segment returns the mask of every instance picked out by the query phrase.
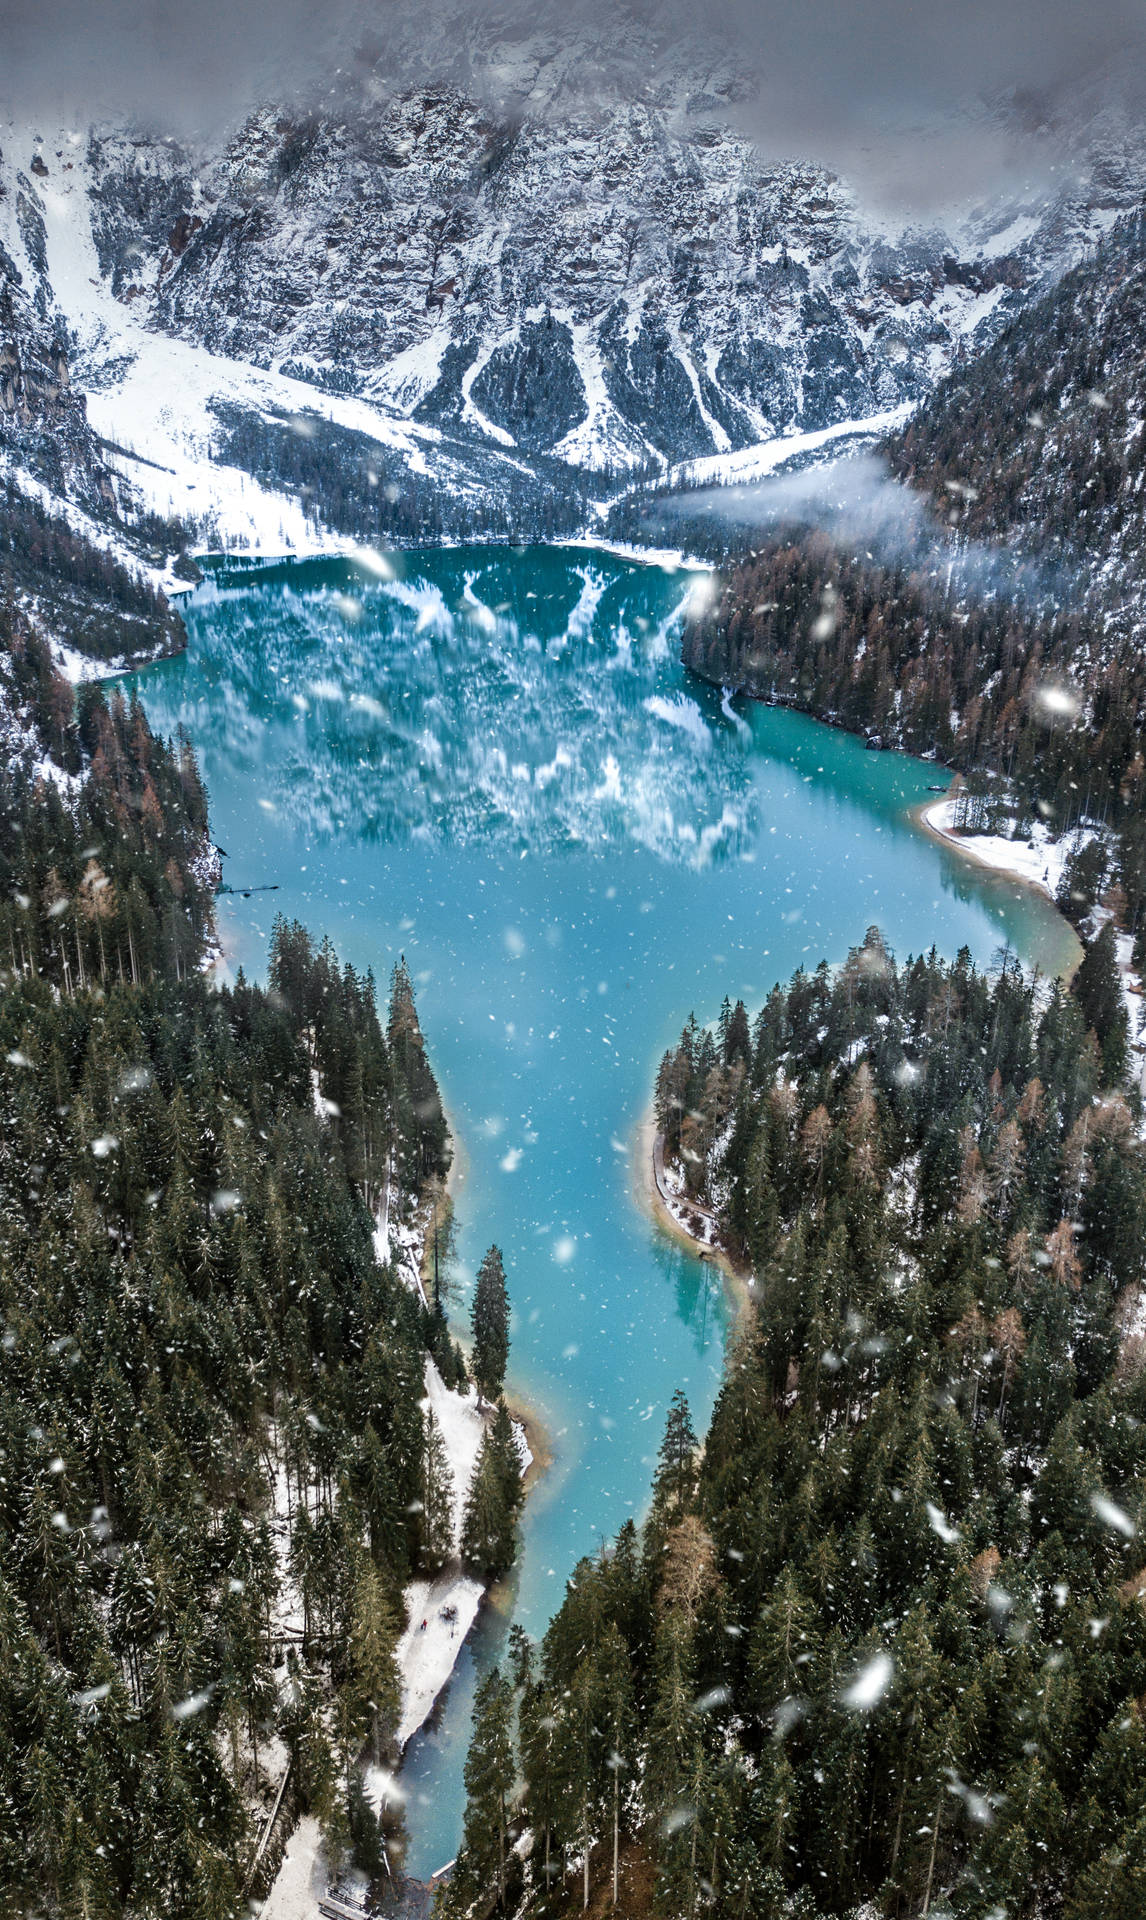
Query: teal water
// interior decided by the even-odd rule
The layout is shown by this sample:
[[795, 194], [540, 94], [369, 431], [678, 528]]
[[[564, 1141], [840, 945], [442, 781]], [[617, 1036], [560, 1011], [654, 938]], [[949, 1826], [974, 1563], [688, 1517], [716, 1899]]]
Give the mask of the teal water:
[[[718, 1278], [662, 1234], [637, 1202], [636, 1135], [660, 1057], [692, 1009], [710, 1019], [726, 992], [754, 1006], [798, 965], [838, 959], [877, 921], [895, 953], [966, 946], [984, 964], [1006, 943], [1048, 971], [1065, 963], [1070, 939], [1047, 903], [970, 865], [917, 831], [904, 816], [940, 776], [924, 763], [866, 751], [855, 739], [783, 710], [725, 711], [719, 694], [687, 679], [675, 655], [686, 599], [705, 590], [704, 576], [636, 564], [591, 550], [497, 548], [402, 555], [381, 566], [323, 562], [216, 572], [186, 605], [189, 651], [137, 678], [154, 725], [187, 728], [199, 755], [230, 883], [277, 882], [280, 892], [221, 901], [220, 924], [230, 964], [258, 974], [276, 910], [330, 933], [343, 956], [385, 981], [400, 951], [411, 966], [430, 1053], [469, 1165], [458, 1199], [465, 1280], [492, 1239], [504, 1249], [513, 1303], [511, 1375], [550, 1433], [555, 1463], [528, 1503], [512, 1616], [540, 1635], [577, 1560], [643, 1509], [670, 1393], [683, 1385], [701, 1428], [717, 1389], [728, 1313]], [[453, 1858], [460, 1831], [463, 1763], [475, 1669], [496, 1654], [510, 1616], [491, 1613], [469, 1644], [436, 1726], [414, 1742], [406, 1764], [411, 1871], [427, 1874]]]

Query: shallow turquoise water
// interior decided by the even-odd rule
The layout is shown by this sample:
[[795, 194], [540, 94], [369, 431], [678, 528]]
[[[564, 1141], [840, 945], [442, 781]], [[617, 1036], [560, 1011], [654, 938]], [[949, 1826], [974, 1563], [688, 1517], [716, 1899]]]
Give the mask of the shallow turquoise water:
[[[433, 1062], [469, 1163], [458, 1201], [465, 1277], [494, 1238], [504, 1250], [514, 1308], [511, 1374], [552, 1435], [556, 1463], [527, 1506], [514, 1616], [540, 1634], [576, 1561], [643, 1507], [670, 1393], [683, 1384], [701, 1428], [718, 1386], [727, 1309], [715, 1276], [664, 1237], [636, 1203], [635, 1137], [659, 1060], [691, 1009], [710, 1019], [727, 991], [754, 1006], [798, 965], [839, 959], [875, 920], [896, 953], [965, 945], [984, 964], [1007, 941], [1026, 959], [1057, 970], [1069, 950], [1060, 921], [1035, 895], [974, 869], [912, 828], [904, 814], [940, 776], [924, 763], [867, 751], [851, 737], [782, 710], [723, 711], [720, 696], [686, 679], [675, 655], [684, 603], [704, 579], [578, 549], [474, 549], [392, 557], [398, 577], [340, 561], [216, 573], [186, 606], [189, 652], [138, 677], [154, 725], [187, 727], [201, 760], [230, 883], [278, 882], [280, 892], [220, 902], [229, 960], [258, 973], [276, 910], [330, 933], [342, 954], [384, 982], [399, 951], [410, 963]], [[429, 1874], [456, 1852], [474, 1665], [493, 1656], [507, 1622], [495, 1615], [474, 1636], [435, 1729], [415, 1742], [407, 1762], [412, 1871]]]

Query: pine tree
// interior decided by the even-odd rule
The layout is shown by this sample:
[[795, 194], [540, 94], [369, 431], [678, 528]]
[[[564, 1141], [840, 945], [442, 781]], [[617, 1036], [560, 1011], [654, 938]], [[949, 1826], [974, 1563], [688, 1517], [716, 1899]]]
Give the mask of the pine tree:
[[426, 1435], [423, 1460], [421, 1564], [427, 1573], [434, 1575], [452, 1558], [454, 1551], [454, 1485], [440, 1426], [431, 1407], [425, 1414]]
[[287, 1653], [287, 1685], [280, 1726], [291, 1754], [295, 1790], [303, 1810], [325, 1818], [329, 1813], [335, 1786], [335, 1764], [325, 1720], [324, 1680], [317, 1670], [301, 1663], [292, 1647]]
[[462, 1526], [461, 1555], [466, 1566], [481, 1578], [497, 1577], [511, 1566], [515, 1550], [515, 1507], [512, 1500], [508, 1463], [489, 1431], [482, 1438], [465, 1507]]
[[472, 1370], [480, 1395], [491, 1402], [501, 1392], [508, 1356], [508, 1301], [505, 1274], [500, 1250], [492, 1245], [482, 1260], [477, 1277], [472, 1312], [473, 1347]]
[[475, 1897], [496, 1894], [497, 1909], [506, 1910], [509, 1805], [515, 1771], [512, 1738], [513, 1695], [511, 1687], [496, 1666], [479, 1684], [475, 1698], [472, 1733], [464, 1773], [467, 1797], [462, 1846], [446, 1900], [453, 1913], [464, 1913]]
[[685, 1394], [679, 1387], [673, 1393], [658, 1458], [658, 1469], [654, 1487], [655, 1497], [660, 1504], [674, 1504], [678, 1511], [683, 1510], [695, 1487], [695, 1458], [698, 1444]]
[[632, 1664], [628, 1647], [615, 1625], [609, 1624], [595, 1653], [597, 1711], [605, 1752], [605, 1768], [611, 1779], [612, 1857], [612, 1905], [616, 1908], [619, 1892], [619, 1854], [622, 1799], [622, 1776], [632, 1777], [634, 1770], [636, 1721]]
[[514, 1520], [519, 1515], [523, 1497], [523, 1475], [520, 1452], [516, 1433], [504, 1400], [499, 1400], [489, 1435], [491, 1452], [498, 1475], [507, 1511]]
[[456, 1223], [452, 1198], [442, 1191], [435, 1209], [428, 1250], [431, 1279], [431, 1298], [434, 1315], [443, 1319], [454, 1292], [452, 1265], [456, 1251]]
[[382, 1752], [396, 1730], [401, 1714], [401, 1683], [395, 1657], [400, 1628], [379, 1571], [371, 1559], [364, 1557], [355, 1583], [349, 1640], [349, 1676], [347, 1684], [351, 1698], [351, 1710], [355, 1723], [363, 1725], [369, 1736], [375, 1766], [381, 1764]]

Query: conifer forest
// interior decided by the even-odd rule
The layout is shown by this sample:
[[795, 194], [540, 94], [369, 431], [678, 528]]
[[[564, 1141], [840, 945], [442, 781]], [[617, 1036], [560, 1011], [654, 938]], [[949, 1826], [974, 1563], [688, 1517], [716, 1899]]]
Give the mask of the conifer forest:
[[0, 1920], [1146, 1920], [1146, 9], [1117, 0], [861, 0], [345, 0], [10, 0], [0, 7]]

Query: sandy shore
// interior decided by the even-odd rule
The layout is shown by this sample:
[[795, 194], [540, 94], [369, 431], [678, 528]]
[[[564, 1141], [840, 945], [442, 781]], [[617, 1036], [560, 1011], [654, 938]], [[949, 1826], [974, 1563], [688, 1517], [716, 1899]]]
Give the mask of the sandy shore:
[[1059, 970], [1059, 977], [1068, 985], [1081, 960], [1083, 949], [1075, 931], [1057, 906], [1050, 888], [1041, 880], [1020, 870], [1001, 866], [994, 861], [984, 858], [975, 848], [973, 835], [960, 835], [941, 826], [928, 815], [943, 803], [942, 798], [923, 802], [907, 810], [908, 816], [914, 825], [929, 836], [985, 872], [1004, 882], [1028, 888], [1051, 906], [1069, 941], [1071, 956]]
[[723, 1248], [699, 1239], [672, 1213], [657, 1185], [654, 1156], [657, 1133], [654, 1113], [650, 1107], [637, 1126], [633, 1162], [633, 1187], [638, 1204], [671, 1239], [722, 1272], [728, 1293], [740, 1315], [754, 1308], [756, 1298], [754, 1278], [748, 1266], [736, 1260]]

